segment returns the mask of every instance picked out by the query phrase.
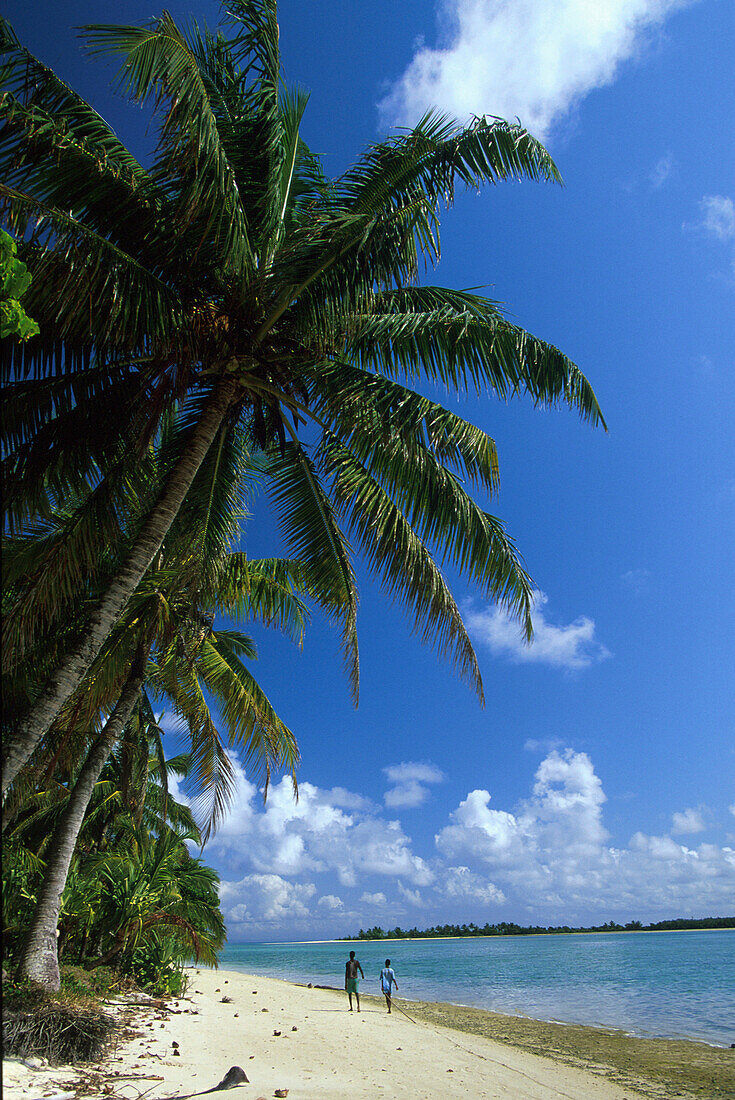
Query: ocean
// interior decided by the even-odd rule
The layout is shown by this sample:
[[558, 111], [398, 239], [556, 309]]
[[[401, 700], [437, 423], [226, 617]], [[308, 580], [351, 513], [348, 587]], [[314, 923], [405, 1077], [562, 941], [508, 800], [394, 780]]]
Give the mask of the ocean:
[[409, 1000], [444, 1001], [547, 1020], [617, 1028], [638, 1036], [694, 1039], [725, 1047], [735, 1042], [735, 930], [643, 932], [448, 939], [227, 945], [219, 955], [220, 967], [294, 981], [343, 987], [345, 961], [353, 948], [366, 974], [361, 991], [379, 994], [378, 975], [386, 957], [390, 957], [399, 985], [399, 996]]

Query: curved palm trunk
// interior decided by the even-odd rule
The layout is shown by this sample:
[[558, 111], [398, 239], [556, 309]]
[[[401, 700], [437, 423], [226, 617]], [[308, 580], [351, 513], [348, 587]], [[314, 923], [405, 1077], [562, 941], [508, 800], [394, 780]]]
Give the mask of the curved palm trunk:
[[120, 736], [134, 709], [143, 683], [149, 647], [141, 647], [136, 654], [127, 680], [116, 705], [108, 719], [99, 738], [90, 750], [71, 793], [68, 803], [54, 831], [49, 847], [49, 854], [32, 922], [23, 947], [18, 975], [54, 992], [61, 987], [56, 936], [61, 898], [84, 817], [96, 783], [115, 742]]
[[3, 796], [87, 671], [159, 549], [230, 407], [235, 393], [236, 383], [230, 375], [220, 381], [191, 436], [188, 448], [176, 464], [156, 505], [144, 523], [125, 563], [111, 582], [92, 616], [83, 640], [59, 664], [30, 710], [21, 720], [14, 731], [3, 742], [2, 788]]

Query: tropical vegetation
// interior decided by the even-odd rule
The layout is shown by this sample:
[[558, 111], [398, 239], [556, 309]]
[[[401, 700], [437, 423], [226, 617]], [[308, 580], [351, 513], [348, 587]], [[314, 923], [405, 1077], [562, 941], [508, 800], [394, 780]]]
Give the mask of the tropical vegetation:
[[[35, 276], [27, 298], [42, 329], [32, 341], [4, 349], [3, 366], [8, 382], [6, 501], [11, 531], [52, 509], [59, 496], [95, 483], [95, 507], [115, 515], [124, 470], [155, 438], [164, 417], [185, 403], [191, 423], [185, 448], [174, 457], [158, 500], [141, 522], [117, 571], [106, 579], [94, 612], [6, 739], [4, 784], [11, 782], [93, 662], [155, 556], [222, 424], [238, 420], [265, 456], [264, 471], [291, 554], [309, 562], [323, 591], [338, 592], [346, 660], [357, 693], [356, 584], [344, 524], [389, 592], [408, 605], [422, 634], [453, 655], [461, 672], [481, 690], [476, 660], [454, 601], [429, 546], [468, 575], [483, 591], [519, 614], [530, 633], [530, 582], [502, 525], [472, 500], [464, 485], [497, 488], [497, 461], [492, 439], [405, 384], [424, 378], [457, 392], [526, 393], [537, 403], [563, 400], [596, 424], [602, 421], [596, 398], [581, 372], [560, 352], [509, 323], [495, 303], [477, 295], [418, 284], [419, 262], [439, 259], [439, 211], [460, 185], [476, 187], [522, 176], [558, 181], [558, 171], [544, 148], [519, 126], [478, 118], [468, 128], [430, 114], [410, 132], [374, 145], [339, 179], [329, 180], [299, 133], [307, 97], [282, 91], [274, 0], [240, 0], [228, 5], [220, 32], [178, 27], [167, 13], [143, 27], [94, 26], [84, 32], [89, 51], [120, 59], [119, 88], [136, 102], [150, 102], [160, 137], [154, 164], [142, 167], [93, 108], [24, 49], [4, 22], [1, 46], [4, 87], [0, 198]], [[77, 587], [69, 582], [18, 637], [23, 650], [67, 610]], [[98, 547], [74, 547], [85, 576], [100, 576]]]
[[30, 286], [32, 277], [25, 264], [17, 258], [17, 245], [9, 234], [0, 228], [0, 339], [13, 338], [24, 341], [39, 333], [39, 327], [26, 313], [20, 301]]
[[[130, 959], [159, 939], [164, 955], [174, 934], [191, 946], [183, 915], [157, 886], [149, 888], [152, 919], [145, 917], [138, 885], [161, 878], [184, 851], [168, 816], [164, 784], [158, 824], [147, 824], [130, 783], [119, 794], [128, 824], [110, 849], [110, 825], [96, 850], [86, 851], [109, 759], [153, 713], [151, 699], [159, 698], [180, 717], [190, 742], [189, 782], [209, 801], [203, 836], [218, 822], [231, 790], [230, 745], [245, 751], [251, 769], [295, 769], [296, 743], [246, 669], [253, 643], [216, 619], [231, 614], [301, 634], [307, 601], [317, 603], [341, 630], [346, 667], [355, 701], [358, 693], [356, 549], [389, 596], [406, 608], [419, 635], [445, 655], [483, 698], [475, 653], [443, 570], [450, 566], [518, 619], [531, 638], [532, 585], [511, 537], [483, 503], [498, 487], [497, 451], [490, 436], [419, 390], [528, 398], [537, 405], [566, 404], [593, 425], [605, 425], [595, 395], [580, 369], [558, 350], [508, 321], [499, 305], [482, 295], [425, 284], [419, 273], [440, 259], [439, 216], [458, 190], [523, 178], [560, 182], [549, 152], [519, 125], [481, 117], [465, 126], [430, 112], [413, 129], [372, 145], [342, 176], [331, 180], [301, 134], [308, 96], [282, 84], [276, 0], [231, 0], [217, 30], [176, 24], [167, 12], [144, 26], [90, 26], [83, 31], [88, 53], [117, 59], [119, 91], [150, 110], [158, 141], [151, 164], [141, 164], [96, 110], [24, 47], [0, 17], [0, 212], [33, 279], [21, 289], [39, 331], [0, 343], [5, 405], [2, 460], [5, 513], [3, 668], [8, 684], [3, 732], [4, 829], [22, 885], [10, 895], [36, 910], [18, 950], [27, 977], [58, 983], [57, 944], [89, 961]], [[269, 494], [288, 559], [251, 562], [241, 546], [249, 496], [257, 490]], [[104, 930], [71, 913], [125, 914], [129, 890], [134, 916]], [[30, 828], [45, 812], [54, 825], [48, 845]], [[95, 895], [84, 894], [85, 868], [94, 868]]]
[[[58, 925], [58, 955], [67, 971], [73, 966], [113, 968], [118, 980], [129, 977], [142, 987], [161, 993], [180, 993], [184, 987], [183, 966], [192, 958], [213, 965], [226, 933], [218, 903], [218, 875], [190, 853], [188, 843], [201, 843], [201, 836], [188, 806], [180, 804], [166, 789], [166, 775], [185, 775], [191, 761], [186, 756], [161, 762], [158, 733], [148, 725], [143, 739], [139, 729], [130, 726], [106, 765], [86, 814], [62, 896]], [[43, 868], [53, 853], [54, 819], [58, 818], [68, 797], [64, 785], [55, 781], [32, 795], [3, 840], [3, 939], [7, 958], [12, 961], [22, 955], [44, 881]]]
[[361, 929], [356, 936], [341, 937], [345, 940], [368, 940], [495, 936], [507, 936], [578, 933], [660, 931], [694, 929], [726, 929], [735, 928], [735, 917], [709, 917], [705, 918], [677, 918], [644, 924], [639, 920], [632, 920], [622, 924], [611, 920], [602, 924], [586, 926], [521, 926], [514, 922], [486, 923], [480, 926], [473, 922], [460, 924], [438, 924], [427, 929], [403, 929], [399, 926], [386, 930], [379, 926], [374, 926], [365, 930]]
[[[148, 691], [166, 702], [169, 712], [179, 716], [188, 733], [191, 747], [188, 772], [191, 783], [209, 802], [199, 806], [205, 838], [221, 814], [231, 791], [232, 771], [227, 747], [236, 746], [255, 777], [260, 769], [266, 787], [272, 769], [295, 771], [298, 755], [294, 736], [278, 717], [243, 661], [257, 656], [249, 635], [214, 627], [217, 612], [279, 626], [300, 642], [308, 610], [293, 587], [301, 572], [296, 563], [285, 561], [248, 561], [242, 553], [228, 551], [234, 538], [233, 501], [240, 501], [247, 474], [235, 429], [229, 428], [218, 452], [218, 462], [203, 464], [185, 506], [172, 527], [167, 545], [116, 625], [84, 682], [14, 785], [4, 807], [6, 830], [12, 838], [18, 816], [23, 829], [29, 801], [38, 801], [38, 775], [67, 770], [66, 781], [43, 795], [50, 805], [44, 824], [43, 872], [36, 891], [33, 916], [18, 954], [21, 975], [57, 989], [60, 981], [56, 936], [68, 876], [85, 835], [85, 818], [93, 809], [104, 763], [122, 740], [130, 763], [131, 729], [137, 729], [139, 739], [154, 736], [165, 799], [167, 787], [160, 727], [155, 723]], [[7, 540], [7, 574], [15, 589], [15, 610], [23, 606], [27, 562], [52, 558], [65, 528], [62, 521], [57, 529], [47, 523], [42, 536]], [[145, 801], [127, 776], [124, 789], [126, 806], [139, 828]], [[36, 674], [21, 664], [9, 683], [19, 698]], [[147, 489], [154, 495], [160, 461], [158, 452], [147, 463]], [[57, 641], [52, 634], [34, 657], [42, 668], [45, 653]], [[162, 450], [173, 443], [176, 426], [162, 438]], [[160, 838], [166, 823], [165, 813], [154, 834]]]

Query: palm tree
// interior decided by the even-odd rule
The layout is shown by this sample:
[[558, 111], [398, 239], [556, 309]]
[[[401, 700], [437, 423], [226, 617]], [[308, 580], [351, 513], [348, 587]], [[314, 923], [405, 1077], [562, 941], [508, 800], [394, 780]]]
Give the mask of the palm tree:
[[[185, 841], [202, 844], [202, 836], [189, 806], [179, 803], [168, 791], [168, 775], [187, 776], [191, 765], [190, 753], [167, 759], [163, 758], [162, 733], [144, 692], [137, 712], [105, 766], [90, 801], [62, 898], [59, 925], [59, 954], [93, 966], [116, 959], [116, 966], [145, 982], [155, 960], [159, 971], [194, 955], [211, 964], [225, 932], [217, 897], [215, 872], [189, 856]], [[145, 918], [130, 937], [130, 904], [121, 904], [120, 888], [133, 895], [135, 916]], [[164, 909], [177, 920], [164, 920]], [[161, 878], [161, 866], [168, 872]], [[150, 889], [157, 878], [158, 888]]]
[[[33, 918], [21, 955], [20, 970], [26, 978], [55, 989], [59, 981], [56, 935], [60, 902], [80, 833], [103, 766], [126, 727], [145, 718], [145, 742], [156, 728], [146, 695], [140, 693], [144, 681], [183, 719], [191, 740], [190, 771], [194, 785], [208, 800], [204, 840], [221, 815], [231, 792], [232, 772], [227, 745], [238, 745], [255, 774], [260, 770], [267, 785], [272, 766], [294, 771], [298, 756], [294, 735], [283, 725], [243, 661], [257, 657], [251, 639], [240, 631], [214, 629], [217, 612], [279, 627], [300, 644], [308, 611], [297, 591], [306, 573], [298, 564], [279, 560], [248, 561], [242, 553], [227, 552], [237, 530], [233, 504], [240, 502], [250, 472], [234, 427], [224, 428], [216, 458], [204, 463], [170, 532], [166, 547], [134, 595], [66, 711], [67, 727], [51, 759], [71, 753], [72, 771], [64, 806], [54, 828]], [[52, 557], [67, 528], [68, 515], [63, 511], [53, 534], [49, 523], [42, 550], [35, 556], [25, 540], [8, 545], [8, 573], [22, 588], [24, 565], [38, 556]], [[147, 469], [152, 482], [161, 477], [167, 448], [175, 446], [181, 425], [171, 424]], [[135, 781], [132, 755], [122, 774], [128, 801], [137, 786], [137, 820], [141, 820], [147, 765]], [[108, 708], [121, 695], [99, 733], [99, 713]], [[208, 698], [219, 703], [219, 718], [212, 714]], [[131, 647], [135, 658], [126, 679]], [[21, 596], [15, 602], [21, 609], [29, 602]], [[129, 731], [123, 744], [132, 744]], [[159, 739], [159, 766], [163, 768]]]
[[[158, 600], [148, 608], [156, 617], [145, 623], [146, 588], [137, 593], [93, 666], [84, 706], [75, 710], [75, 721], [87, 725], [93, 717], [90, 711], [109, 675], [107, 665], [115, 666], [115, 649], [136, 645], [131, 668], [115, 706], [92, 743], [72, 784], [50, 841], [34, 914], [20, 957], [20, 975], [49, 989], [60, 988], [56, 934], [61, 900], [83, 823], [102, 769], [140, 703], [145, 680], [155, 692], [165, 695], [188, 729], [191, 740], [190, 778], [207, 801], [205, 840], [225, 810], [232, 788], [232, 774], [227, 745], [241, 746], [251, 771], [262, 772], [267, 787], [272, 767], [294, 771], [299, 755], [292, 732], [283, 724], [242, 660], [257, 657], [252, 641], [238, 630], [214, 630], [213, 615], [201, 615], [186, 589], [186, 561], [166, 570], [166, 586], [159, 567], [155, 577]], [[244, 562], [241, 555], [232, 555], [220, 572], [223, 593], [214, 605], [231, 611], [255, 593], [251, 616], [261, 613], [270, 622], [277, 616], [300, 631], [303, 623], [301, 602], [283, 583], [289, 562]], [[207, 697], [219, 702], [219, 721], [212, 712]], [[161, 600], [166, 604], [166, 616], [157, 614]], [[271, 583], [279, 573], [280, 587]], [[137, 802], [142, 817], [142, 801]]]
[[200, 960], [206, 965], [217, 965], [217, 951], [225, 940], [225, 927], [217, 896], [218, 877], [215, 871], [190, 856], [181, 838], [170, 831], [158, 838], [139, 830], [133, 842], [116, 851], [88, 859], [78, 871], [74, 885], [77, 894], [94, 896], [94, 934], [99, 946], [99, 954], [93, 965], [115, 963], [123, 972], [140, 971], [140, 959], [135, 967], [135, 955], [142, 952], [160, 958], [168, 945], [168, 958], [179, 962], [188, 957]]
[[[594, 424], [603, 422], [596, 398], [584, 376], [561, 352], [508, 322], [495, 302], [474, 294], [418, 284], [420, 260], [439, 260], [439, 215], [459, 185], [474, 187], [522, 177], [558, 181], [559, 173], [545, 149], [519, 125], [481, 118], [466, 127], [431, 113], [412, 130], [371, 146], [345, 175], [330, 181], [299, 135], [307, 97], [282, 91], [275, 0], [231, 0], [219, 32], [177, 26], [167, 12], [144, 27], [93, 26], [85, 31], [90, 51], [121, 58], [120, 89], [136, 102], [152, 102], [160, 138], [153, 167], [141, 166], [92, 107], [21, 47], [6, 21], [0, 26], [3, 75], [0, 192], [8, 224], [25, 242], [20, 250], [35, 272], [26, 303], [42, 328], [39, 336], [0, 352], [7, 385], [6, 499], [11, 532], [54, 509], [63, 495], [94, 484], [90, 509], [104, 515], [105, 539], [114, 538], [119, 500], [129, 490], [130, 458], [144, 454], [171, 409], [185, 403], [190, 412], [189, 439], [172, 461], [158, 499], [141, 521], [117, 571], [108, 577], [80, 635], [66, 649], [5, 742], [3, 783], [11, 782], [83, 678], [151, 564], [223, 424], [241, 422], [261, 452], [282, 529], [294, 555], [306, 559], [324, 590], [342, 590], [338, 612], [353, 692], [357, 696], [356, 589], [347, 531], [363, 550], [370, 568], [412, 613], [417, 629], [446, 653], [481, 694], [479, 671], [464, 625], [433, 554], [456, 565], [486, 593], [520, 617], [530, 637], [531, 584], [502, 525], [476, 503], [463, 484], [494, 492], [498, 458], [487, 435], [409, 387], [419, 378], [457, 392], [528, 394], [535, 403], [565, 402]], [[76, 569], [99, 576], [99, 546], [77, 544]], [[20, 650], [31, 648], [48, 623], [40, 615], [20, 636]], [[57, 620], [75, 597], [68, 583], [45, 611]]]
[[49, 989], [58, 990], [60, 986], [57, 941], [58, 918], [62, 895], [85, 814], [97, 779], [116, 740], [120, 738], [136, 704], [143, 684], [148, 653], [145, 645], [139, 645], [124, 687], [99, 736], [92, 746], [77, 777], [53, 834], [31, 924], [22, 949], [19, 971], [22, 976]]

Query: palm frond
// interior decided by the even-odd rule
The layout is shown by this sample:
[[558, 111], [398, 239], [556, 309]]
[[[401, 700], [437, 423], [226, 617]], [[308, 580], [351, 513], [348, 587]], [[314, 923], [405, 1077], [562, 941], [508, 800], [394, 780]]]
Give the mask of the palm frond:
[[280, 630], [296, 643], [301, 644], [305, 627], [309, 619], [309, 608], [299, 593], [309, 593], [309, 570], [301, 562], [278, 558], [249, 560], [243, 552], [236, 552], [229, 555], [217, 578], [217, 606], [222, 612], [226, 612], [236, 620], [255, 621]]
[[268, 477], [270, 493], [278, 516], [280, 527], [292, 554], [296, 559], [309, 564], [311, 589], [322, 604], [342, 626], [342, 636], [346, 667], [354, 699], [357, 700], [359, 687], [359, 664], [356, 627], [357, 617], [357, 593], [354, 573], [350, 559], [350, 549], [336, 521], [330, 499], [319, 479], [313, 463], [299, 443], [294, 440], [269, 455]]
[[492, 392], [504, 400], [519, 394], [529, 395], [536, 404], [564, 402], [593, 424], [605, 426], [595, 394], [579, 368], [558, 349], [508, 322], [495, 302], [474, 294], [435, 287], [409, 287], [381, 293], [372, 314], [354, 318], [347, 339], [347, 350], [364, 368], [376, 370], [391, 377], [428, 378], [456, 391]]
[[312, 408], [348, 447], [362, 447], [361, 439], [369, 440], [369, 448], [388, 446], [398, 439], [405, 448], [424, 447], [441, 463], [455, 466], [468, 481], [493, 493], [497, 491], [499, 484], [498, 456], [494, 441], [482, 430], [435, 402], [393, 380], [362, 369], [342, 360], [321, 362], [314, 375]]
[[436, 111], [430, 111], [409, 131], [371, 146], [359, 161], [339, 181], [340, 191], [348, 208], [354, 211], [382, 209], [412, 200], [418, 193], [426, 197], [431, 227], [435, 226], [439, 202], [451, 204], [458, 184], [471, 188], [523, 177], [561, 183], [561, 177], [551, 157], [542, 144], [520, 125], [485, 116], [473, 120], [467, 127]]
[[[388, 496], [423, 540], [436, 547], [442, 562], [450, 562], [465, 576], [509, 611], [520, 618], [527, 638], [532, 636], [531, 614], [533, 585], [522, 565], [515, 547], [500, 521], [480, 508], [451, 472], [439, 464], [430, 453], [419, 447], [409, 449], [396, 439], [382, 448], [370, 447], [365, 437], [355, 444], [351, 453], [361, 466], [350, 469], [351, 478], [345, 477], [349, 466], [344, 446], [334, 437], [324, 439], [319, 458], [327, 476], [332, 476], [336, 462], [340, 476], [335, 483], [335, 492], [342, 501], [354, 493], [353, 514], [362, 512], [359, 490], [367, 491], [358, 478], [360, 469], [385, 489]], [[376, 537], [380, 537], [382, 528], [374, 511], [373, 524]]]
[[201, 247], [210, 236], [221, 262], [234, 274], [242, 276], [253, 270], [254, 260], [244, 202], [219, 132], [216, 115], [194, 52], [186, 36], [165, 11], [147, 27], [90, 25], [83, 29], [89, 53], [100, 55], [122, 55], [123, 61], [117, 80], [120, 90], [140, 103], [152, 98], [157, 110], [166, 106], [160, 130], [159, 154], [156, 175], [161, 176], [175, 165], [182, 186], [174, 203], [174, 215], [191, 234], [200, 238], [191, 242], [194, 249]]
[[49, 356], [48, 345], [67, 348], [71, 366], [87, 364], [94, 348], [101, 345], [119, 352], [144, 355], [151, 340], [171, 339], [180, 331], [183, 320], [180, 300], [171, 287], [137, 259], [76, 216], [52, 206], [31, 194], [0, 183], [0, 213], [10, 228], [19, 235], [30, 234], [28, 241], [20, 245], [19, 252], [34, 276], [24, 302], [42, 327], [40, 335], [25, 343], [25, 354], [14, 359], [42, 366]]
[[335, 497], [340, 505], [340, 512], [359, 542], [369, 568], [381, 581], [389, 596], [413, 613], [414, 627], [424, 642], [434, 645], [441, 656], [451, 655], [460, 675], [472, 685], [482, 701], [484, 697], [481, 677], [475, 654], [457, 605], [442, 574], [424, 543], [398, 507], [375, 479], [371, 477], [351, 452], [332, 439], [323, 457], [333, 480]]
[[0, 16], [0, 85], [3, 91], [0, 134], [0, 175], [8, 185], [31, 193], [49, 206], [72, 210], [101, 234], [111, 236], [126, 252], [150, 240], [163, 216], [164, 199], [150, 176], [91, 105], [20, 44], [11, 26]]
[[260, 772], [267, 786], [270, 774], [275, 769], [289, 771], [293, 777], [299, 759], [297, 745], [293, 734], [279, 718], [267, 697], [242, 661], [240, 656], [250, 656], [249, 648], [235, 631], [217, 631], [202, 644], [197, 661], [197, 670], [208, 690], [217, 700], [218, 708], [232, 744], [242, 750], [245, 766]]

